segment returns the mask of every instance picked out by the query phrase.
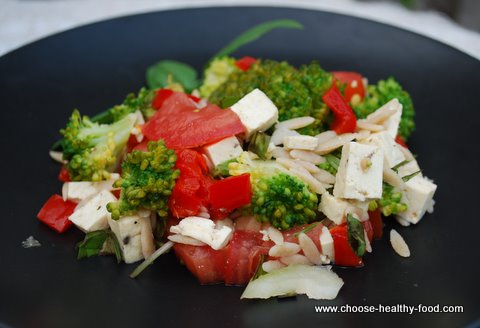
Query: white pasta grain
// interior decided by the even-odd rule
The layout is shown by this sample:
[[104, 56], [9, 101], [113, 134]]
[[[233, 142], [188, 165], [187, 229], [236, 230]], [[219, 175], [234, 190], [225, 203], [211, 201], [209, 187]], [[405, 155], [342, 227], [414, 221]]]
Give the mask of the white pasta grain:
[[284, 128], [288, 129], [293, 130], [299, 129], [307, 126], [313, 123], [316, 120], [312, 117], [308, 116], [303, 116], [305, 117], [299, 117], [283, 121], [275, 125], [275, 128], [278, 129]]
[[310, 151], [300, 150], [291, 150], [290, 152], [290, 156], [296, 159], [297, 159], [312, 163], [312, 164], [317, 165], [325, 162], [326, 160], [325, 158], [321, 156]]
[[272, 150], [272, 157], [277, 158], [292, 158], [287, 150], [282, 147], [278, 147]]
[[330, 173], [329, 172], [322, 169], [319, 169], [319, 172], [318, 172], [312, 175], [316, 178], [316, 179], [323, 183], [330, 184], [334, 184], [336, 180], [335, 176]]
[[342, 146], [356, 138], [358, 135], [355, 133], [346, 133], [341, 135], [340, 135], [331, 139], [326, 142], [321, 144], [317, 147], [315, 151], [316, 153], [321, 155], [329, 153], [334, 150]]
[[280, 245], [284, 243], [284, 239], [283, 235], [279, 230], [275, 228], [270, 226], [269, 228], [268, 226], [267, 232], [269, 239], [273, 241], [276, 245]]
[[308, 259], [311, 262], [316, 265], [321, 265], [322, 263], [321, 255], [317, 247], [311, 238], [304, 233], [303, 232], [298, 235], [299, 244], [304, 254]]
[[281, 257], [293, 255], [298, 253], [301, 249], [299, 245], [295, 243], [287, 242], [282, 243], [284, 244], [272, 246], [269, 251], [269, 255], [273, 257]]
[[377, 124], [371, 123], [365, 120], [358, 120], [357, 123], [357, 129], [362, 130], [367, 130], [375, 132], [383, 131], [385, 129], [384, 126]]
[[320, 182], [311, 175], [307, 170], [303, 169], [304, 170], [299, 170], [295, 168], [290, 168], [289, 172], [297, 177], [307, 184], [312, 191], [318, 194], [322, 194], [326, 192], [326, 190], [322, 183]]
[[393, 228], [390, 232], [390, 242], [393, 248], [397, 254], [403, 257], [409, 257], [410, 255], [410, 251], [408, 246], [402, 236], [394, 229]]
[[312, 263], [306, 256], [299, 254], [293, 254], [295, 255], [285, 256], [280, 258], [280, 261], [285, 264], [288, 265], [312, 265]]
[[337, 137], [337, 135], [335, 131], [331, 130], [320, 133], [321, 134], [316, 135], [316, 136], [319, 142], [319, 145], [328, 141], [336, 137]]
[[279, 128], [274, 131], [271, 137], [270, 142], [274, 144], [273, 145], [277, 146], [283, 144], [283, 141], [285, 137], [292, 136], [299, 136], [300, 134], [296, 131], [285, 128]]
[[286, 266], [286, 265], [278, 260], [269, 260], [271, 261], [267, 261], [262, 264], [262, 269], [266, 272], [268, 273], [274, 270], [276, 270]]

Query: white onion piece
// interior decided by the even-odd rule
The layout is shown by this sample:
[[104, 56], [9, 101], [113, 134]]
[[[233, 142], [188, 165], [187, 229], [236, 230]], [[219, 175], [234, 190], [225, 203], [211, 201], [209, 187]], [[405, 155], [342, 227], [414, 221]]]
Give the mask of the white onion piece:
[[272, 271], [250, 282], [247, 286], [241, 298], [254, 299], [266, 299], [272, 297], [293, 294], [305, 294], [312, 299], [335, 299], [339, 291], [343, 285], [343, 280], [336, 274], [326, 267], [302, 265], [292, 265]]

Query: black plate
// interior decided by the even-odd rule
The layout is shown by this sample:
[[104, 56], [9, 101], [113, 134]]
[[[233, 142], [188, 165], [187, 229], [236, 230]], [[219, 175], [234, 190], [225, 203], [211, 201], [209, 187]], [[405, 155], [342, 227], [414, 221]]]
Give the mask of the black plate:
[[[199, 326], [203, 327], [272, 326], [379, 326], [395, 323], [400, 325], [457, 327], [466, 325], [479, 319], [480, 272], [478, 243], [480, 228], [478, 213], [479, 156], [480, 62], [452, 48], [418, 35], [377, 23], [335, 14], [314, 11], [278, 8], [210, 8], [161, 12], [121, 18], [82, 27], [41, 40], [6, 55], [0, 59], [1, 167], [2, 172], [0, 262], [0, 322], [17, 327], [66, 327]], [[410, 91], [417, 108], [417, 130], [410, 143], [426, 175], [435, 179], [438, 186], [435, 214], [426, 216], [418, 226], [405, 228], [389, 223], [401, 232], [411, 248], [412, 256], [406, 260], [393, 253], [387, 238], [374, 244], [374, 255], [365, 256], [366, 267], [359, 269], [334, 269], [346, 282], [335, 301], [316, 301], [301, 297], [279, 300], [239, 301], [243, 288], [216, 286], [200, 286], [172, 254], [163, 257], [136, 280], [127, 277], [134, 266], [116, 265], [111, 257], [76, 261], [74, 245], [83, 235], [74, 229], [63, 235], [56, 234], [38, 222], [34, 216], [49, 195], [60, 192], [61, 184], [55, 179], [59, 168], [48, 156], [48, 150], [73, 108], [77, 107], [87, 114], [93, 114], [121, 101], [128, 92], [138, 90], [144, 83], [145, 68], [157, 60], [168, 58], [187, 62], [200, 69], [212, 54], [245, 29], [264, 20], [292, 17], [304, 24], [306, 30], [278, 30], [236, 54], [288, 60], [296, 65], [316, 59], [328, 70], [355, 70], [363, 73], [373, 81], [393, 75]], [[314, 305], [380, 305], [462, 305], [465, 312], [453, 314], [316, 314]], [[21, 242], [32, 234], [44, 245], [35, 249], [22, 249]]]

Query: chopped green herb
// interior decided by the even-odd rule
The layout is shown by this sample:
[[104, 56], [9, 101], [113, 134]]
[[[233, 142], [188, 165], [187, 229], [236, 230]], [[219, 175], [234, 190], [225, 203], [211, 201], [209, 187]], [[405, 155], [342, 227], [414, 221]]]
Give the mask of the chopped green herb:
[[267, 158], [266, 154], [267, 154], [268, 149], [271, 137], [267, 134], [262, 132], [257, 132], [252, 135], [250, 143], [248, 147], [248, 150], [258, 155], [261, 159], [266, 160]]
[[106, 230], [100, 230], [87, 233], [83, 241], [79, 242], [76, 246], [78, 249], [78, 254], [77, 259], [87, 258], [100, 255], [104, 251], [109, 252], [111, 251], [116, 257], [118, 263], [120, 263], [122, 259], [121, 249], [115, 236], [112, 231]]
[[363, 225], [360, 221], [355, 218], [349, 213], [347, 216], [347, 228], [348, 240], [350, 245], [354, 251], [356, 255], [360, 257], [364, 255], [366, 248], [364, 229]]

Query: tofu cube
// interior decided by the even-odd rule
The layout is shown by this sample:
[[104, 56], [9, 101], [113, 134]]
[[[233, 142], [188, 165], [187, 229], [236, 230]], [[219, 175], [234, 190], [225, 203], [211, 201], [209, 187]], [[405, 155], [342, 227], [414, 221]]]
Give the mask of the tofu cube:
[[[335, 224], [339, 225], [346, 222], [346, 218], [347, 214], [353, 214], [362, 221], [368, 220], [368, 202], [362, 203], [364, 202], [350, 201], [346, 200], [337, 198], [331, 195], [327, 191], [327, 193], [322, 194], [321, 199], [319, 206], [319, 210], [327, 216], [327, 218], [334, 222]], [[367, 204], [367, 207], [365, 208], [364, 204]]]
[[[136, 215], [131, 216], [124, 216], [117, 220], [108, 219], [108, 223], [111, 229], [114, 233], [118, 241], [122, 251], [124, 261], [127, 263], [133, 263], [143, 259], [144, 258], [142, 250], [142, 242], [141, 233], [143, 224], [150, 224], [150, 219], [141, 217]], [[145, 239], [152, 243], [153, 243], [153, 239]], [[154, 244], [149, 246], [154, 247]]]
[[390, 101], [386, 104], [383, 106], [387, 106], [391, 109], [395, 110], [395, 113], [388, 118], [388, 119], [384, 121], [382, 125], [386, 128], [385, 129], [392, 138], [395, 139], [397, 135], [403, 109], [403, 107], [401, 103], [395, 98]]
[[64, 200], [69, 200], [73, 201], [78, 202], [95, 194], [103, 190], [113, 190], [113, 183], [120, 178], [120, 175], [116, 173], [112, 173], [109, 180], [101, 181], [97, 182], [85, 181], [80, 181], [64, 182], [62, 189], [62, 196]]
[[283, 144], [285, 148], [291, 149], [310, 150], [314, 150], [317, 148], [318, 144], [318, 139], [315, 137], [303, 135], [299, 135], [297, 136], [287, 136], [283, 138]]
[[193, 217], [187, 217], [181, 220], [179, 224], [170, 228], [170, 232], [178, 234], [195, 239], [204, 243], [216, 250], [220, 249], [226, 246], [233, 234], [233, 229], [230, 225], [225, 225], [221, 223], [217, 224], [213, 221], [205, 218], [191, 216]]
[[238, 140], [235, 136], [232, 136], [210, 145], [204, 147], [204, 152], [209, 158], [213, 164], [215, 166], [237, 157], [243, 152], [242, 148]]
[[390, 168], [392, 168], [406, 159], [403, 153], [399, 147], [402, 147], [397, 144], [392, 136], [386, 131], [376, 133], [372, 134], [369, 138], [366, 139], [365, 143], [377, 146], [383, 150], [385, 164]]
[[322, 254], [328, 256], [329, 259], [333, 261], [334, 259], [334, 244], [333, 239], [327, 227], [323, 226], [322, 229], [319, 239], [320, 239], [320, 243], [322, 252]]
[[255, 89], [239, 100], [238, 102], [231, 106], [231, 110], [237, 114], [247, 131], [247, 138], [254, 133], [258, 131], [265, 131], [278, 121], [278, 110], [274, 103], [259, 89]]
[[111, 216], [107, 210], [106, 205], [117, 200], [115, 196], [109, 191], [103, 190], [83, 200], [77, 205], [75, 210], [69, 218], [78, 228], [85, 232], [89, 232], [97, 230], [104, 230], [108, 228], [108, 220]]
[[354, 199], [364, 201], [367, 199], [373, 199], [380, 198], [382, 194], [383, 158], [383, 152], [381, 148], [373, 145], [366, 145], [355, 142], [350, 142], [343, 146], [341, 158], [336, 177], [336, 181], [333, 192], [334, 196], [338, 198]]
[[437, 187], [435, 184], [428, 179], [417, 175], [409, 180], [405, 183], [406, 187], [406, 191], [405, 195], [407, 199], [407, 204], [408, 208], [405, 212], [401, 212], [398, 216], [402, 219], [408, 222], [415, 224], [419, 222], [427, 210], [431, 205], [432, 200]]

